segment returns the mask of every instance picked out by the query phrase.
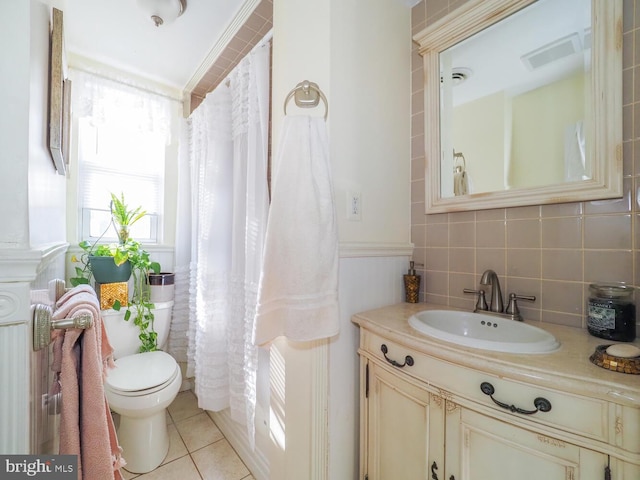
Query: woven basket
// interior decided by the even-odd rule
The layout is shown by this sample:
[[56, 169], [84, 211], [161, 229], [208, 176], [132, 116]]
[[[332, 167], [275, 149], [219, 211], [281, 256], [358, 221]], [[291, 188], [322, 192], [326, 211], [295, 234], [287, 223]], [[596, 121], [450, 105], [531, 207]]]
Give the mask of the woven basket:
[[606, 353], [606, 349], [611, 345], [599, 345], [590, 357], [590, 361], [601, 368], [618, 372], [630, 374], [640, 374], [640, 357], [625, 358], [612, 356]]
[[114, 283], [100, 284], [97, 292], [100, 302], [100, 310], [111, 309], [116, 301], [119, 301], [121, 306], [127, 306], [128, 300], [128, 282], [118, 282]]

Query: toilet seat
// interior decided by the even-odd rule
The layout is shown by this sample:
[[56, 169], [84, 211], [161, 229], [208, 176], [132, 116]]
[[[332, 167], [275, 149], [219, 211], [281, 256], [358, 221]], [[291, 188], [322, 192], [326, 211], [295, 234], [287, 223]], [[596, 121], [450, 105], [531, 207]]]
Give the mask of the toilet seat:
[[116, 368], [109, 371], [104, 385], [113, 393], [124, 396], [140, 396], [150, 394], [163, 389], [174, 380], [179, 373], [179, 367], [173, 357], [163, 351], [156, 351], [136, 354], [120, 358], [115, 361]]

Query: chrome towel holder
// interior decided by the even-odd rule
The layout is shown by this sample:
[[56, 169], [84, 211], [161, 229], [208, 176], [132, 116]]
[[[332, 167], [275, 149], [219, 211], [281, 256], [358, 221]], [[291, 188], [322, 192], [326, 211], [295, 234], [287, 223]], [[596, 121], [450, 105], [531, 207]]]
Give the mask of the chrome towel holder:
[[[43, 304], [32, 304], [33, 330], [33, 350], [38, 351], [47, 347], [51, 342], [51, 332], [56, 329], [78, 328], [83, 329], [87, 329], [93, 327], [93, 319], [91, 315], [80, 314], [71, 318], [67, 318], [60, 320], [52, 320], [53, 310], [51, 306]], [[50, 282], [49, 287], [49, 296], [56, 302], [66, 291], [64, 280], [57, 279]]]
[[287, 104], [293, 97], [297, 107], [304, 108], [315, 108], [319, 103], [320, 99], [322, 100], [325, 106], [325, 110], [324, 119], [327, 120], [328, 110], [328, 103], [325, 96], [316, 83], [305, 80], [296, 85], [288, 94], [284, 102], [284, 114], [287, 115]]

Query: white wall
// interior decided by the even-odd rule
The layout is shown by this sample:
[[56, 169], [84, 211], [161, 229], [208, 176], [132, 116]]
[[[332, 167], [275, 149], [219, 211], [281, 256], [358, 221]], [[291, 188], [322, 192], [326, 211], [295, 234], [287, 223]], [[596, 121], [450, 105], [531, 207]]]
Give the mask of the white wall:
[[30, 2], [13, 2], [9, 0], [1, 0], [0, 32], [0, 103], [3, 107], [0, 116], [0, 164], [4, 172], [0, 177], [0, 216], [3, 220], [0, 229], [0, 245], [11, 247], [26, 247], [29, 241], [28, 222], [28, 199], [27, 182], [28, 172], [30, 63]]
[[0, 403], [0, 451], [4, 453], [29, 453], [30, 403], [37, 404], [29, 395], [31, 325], [30, 312], [30, 289], [47, 287], [45, 275], [60, 276], [60, 259], [64, 251], [64, 199], [65, 178], [56, 174], [48, 154], [45, 131], [47, 111], [49, 8], [37, 0], [22, 1], [0, 0], [0, 101], [3, 106], [0, 116], [0, 165], [3, 169], [0, 178], [0, 215], [3, 220], [0, 229], [0, 305], [0, 361], [5, 388]]
[[[409, 157], [410, 47], [410, 10], [399, 0], [323, 0], [315, 2], [300, 2], [293, 0], [279, 0], [274, 3], [273, 95], [273, 146], [276, 159], [285, 97], [296, 84], [306, 79], [317, 83], [326, 95], [329, 105], [328, 127], [331, 145], [330, 150], [341, 242], [372, 242], [405, 243], [409, 241]], [[361, 193], [363, 209], [361, 223], [346, 220], [346, 190], [355, 190]], [[290, 101], [287, 112], [302, 113]], [[319, 106], [316, 111], [302, 112], [321, 116], [324, 109]]]
[[0, 20], [0, 98], [4, 110], [0, 116], [0, 144], [2, 148], [0, 155], [3, 173], [0, 177], [0, 213], [4, 222], [0, 230], [0, 245], [19, 247], [48, 244], [64, 241], [65, 210], [64, 195], [66, 185], [64, 177], [56, 174], [47, 146], [47, 124], [49, 45], [49, 8], [37, 0], [18, 2], [2, 0]]
[[[313, 2], [278, 0], [274, 2], [273, 69], [273, 151], [276, 160], [283, 114], [282, 105], [287, 93], [304, 79], [317, 83], [326, 95], [329, 105], [328, 128], [341, 249], [340, 306], [341, 333], [328, 342], [294, 343], [280, 340], [272, 348], [272, 374], [275, 365], [283, 367], [284, 392], [272, 391], [272, 410], [277, 418], [284, 419], [283, 445], [275, 441], [269, 456], [270, 478], [279, 480], [328, 478], [333, 479], [353, 478], [357, 471], [358, 385], [357, 329], [350, 323], [350, 316], [359, 310], [397, 301], [399, 290], [387, 287], [391, 284], [401, 289], [402, 277], [398, 274], [406, 265], [410, 251], [409, 133], [410, 71], [410, 9], [397, 0], [325, 0]], [[346, 191], [359, 191], [362, 201], [362, 221], [348, 221], [346, 214]], [[323, 108], [300, 113], [291, 101], [287, 113], [324, 114]], [[278, 426], [272, 417], [272, 430], [276, 438]], [[385, 257], [387, 263], [377, 264], [378, 256]]]
[[48, 86], [49, 64], [49, 26], [50, 8], [43, 4], [38, 0], [31, 0], [30, 61], [29, 108], [28, 179], [29, 238], [31, 246], [42, 245], [65, 241], [66, 205], [65, 206], [66, 178], [56, 173], [48, 147], [47, 133], [48, 129]]

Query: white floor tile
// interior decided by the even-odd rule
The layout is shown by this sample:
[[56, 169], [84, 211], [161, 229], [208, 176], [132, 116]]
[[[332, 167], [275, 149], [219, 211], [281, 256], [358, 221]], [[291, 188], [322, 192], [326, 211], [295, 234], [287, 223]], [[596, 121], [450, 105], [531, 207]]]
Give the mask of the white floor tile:
[[193, 460], [204, 480], [244, 480], [250, 473], [226, 439], [225, 439], [212, 444], [192, 453]]
[[178, 479], [183, 480], [202, 480], [202, 478], [198, 472], [193, 462], [189, 456], [185, 456], [161, 466], [151, 472], [136, 477], [136, 480], [174, 480]]
[[192, 452], [224, 438], [223, 435], [215, 424], [205, 412], [199, 414], [177, 422], [175, 422], [176, 427], [189, 452]]
[[198, 414], [204, 411], [199, 408], [198, 409], [197, 398], [193, 392], [189, 391], [179, 392], [176, 398], [168, 408], [168, 411], [174, 423]]

